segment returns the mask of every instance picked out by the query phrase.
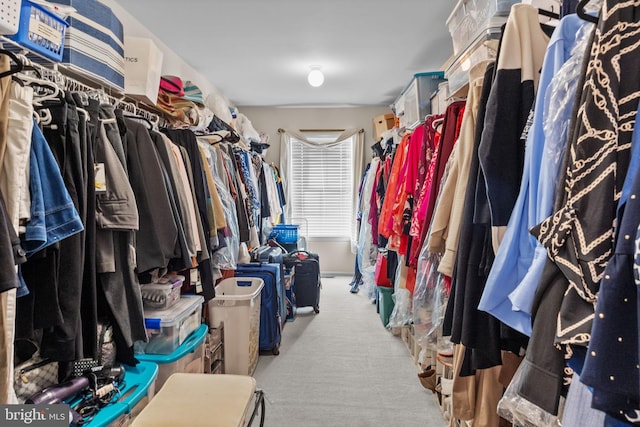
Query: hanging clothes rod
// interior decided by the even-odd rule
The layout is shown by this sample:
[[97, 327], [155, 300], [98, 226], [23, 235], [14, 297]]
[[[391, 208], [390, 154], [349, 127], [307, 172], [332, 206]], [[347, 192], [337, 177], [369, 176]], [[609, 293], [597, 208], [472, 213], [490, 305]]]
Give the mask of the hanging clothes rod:
[[64, 74], [57, 68], [49, 68], [32, 61], [26, 56], [18, 53], [17, 58], [22, 62], [24, 66], [32, 69], [43, 78], [51, 81], [69, 91], [78, 92], [85, 92], [90, 96], [94, 95], [100, 102], [108, 103], [129, 113], [140, 116], [155, 124], [160, 123], [160, 116], [156, 113], [140, 106], [137, 101], [128, 99], [125, 95], [118, 97], [112, 95], [106, 92], [104, 87], [95, 87]]
[[344, 132], [345, 129], [300, 129], [300, 132], [317, 132], [315, 133], [324, 132]]
[[[314, 132], [318, 133], [325, 132], [343, 132], [347, 129], [299, 129], [300, 132], [310, 132], [308, 133]], [[284, 133], [285, 131], [284, 129], [280, 128], [278, 130], [279, 133]], [[364, 133], [364, 128], [363, 130], [362, 128], [357, 131], [360, 133]]]

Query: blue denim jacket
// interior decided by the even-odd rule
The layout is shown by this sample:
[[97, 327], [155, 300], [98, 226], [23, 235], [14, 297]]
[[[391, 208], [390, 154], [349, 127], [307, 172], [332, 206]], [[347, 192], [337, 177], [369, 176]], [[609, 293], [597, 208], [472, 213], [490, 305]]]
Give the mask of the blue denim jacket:
[[29, 256], [57, 242], [82, 231], [84, 227], [71, 198], [65, 186], [57, 163], [39, 127], [34, 123], [32, 135], [30, 158], [30, 171], [31, 217], [27, 224], [25, 233], [22, 237], [23, 247]]

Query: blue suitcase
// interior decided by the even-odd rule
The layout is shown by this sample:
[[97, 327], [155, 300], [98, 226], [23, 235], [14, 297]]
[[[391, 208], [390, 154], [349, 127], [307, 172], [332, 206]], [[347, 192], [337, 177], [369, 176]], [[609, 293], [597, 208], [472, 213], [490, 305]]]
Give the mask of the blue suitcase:
[[283, 250], [279, 247], [261, 246], [251, 251], [251, 263], [267, 263], [280, 265], [280, 279], [281, 283], [279, 285], [279, 310], [282, 322], [285, 323], [287, 318], [287, 305], [285, 292], [286, 284], [286, 279], [284, 261], [284, 255]]
[[284, 290], [280, 276], [281, 264], [265, 263], [238, 264], [235, 274], [236, 277], [255, 277], [260, 278], [264, 281], [264, 285], [261, 295], [260, 330], [259, 337], [259, 349], [261, 352], [270, 351], [275, 355], [279, 354], [279, 350], [281, 339], [282, 318], [280, 312], [280, 302], [284, 297]]

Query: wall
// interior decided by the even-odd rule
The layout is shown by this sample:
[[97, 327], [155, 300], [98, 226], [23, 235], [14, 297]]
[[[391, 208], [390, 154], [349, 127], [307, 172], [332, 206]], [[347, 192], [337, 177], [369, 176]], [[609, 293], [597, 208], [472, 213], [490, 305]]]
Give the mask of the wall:
[[[363, 128], [365, 132], [365, 146], [369, 147], [374, 144], [372, 127], [373, 117], [390, 112], [389, 108], [381, 106], [365, 107], [323, 108], [285, 108], [263, 107], [247, 107], [239, 106], [238, 109], [248, 117], [257, 131], [268, 134], [270, 146], [264, 159], [279, 165], [280, 135], [277, 129], [332, 129]], [[339, 241], [317, 240], [308, 242], [310, 250], [319, 254], [321, 262], [321, 271], [325, 274], [338, 273], [353, 274], [354, 268], [355, 256], [351, 253], [349, 241]], [[368, 162], [371, 157], [371, 150], [364, 149], [363, 163]]]
[[190, 80], [196, 84], [202, 91], [205, 97], [210, 94], [215, 94], [224, 95], [203, 76], [174, 51], [167, 47], [165, 43], [141, 23], [119, 4], [114, 0], [100, 0], [102, 3], [111, 8], [114, 13], [122, 23], [125, 29], [125, 35], [132, 37], [141, 37], [151, 39], [163, 53], [163, 58], [162, 75], [174, 75], [179, 76], [185, 80]]

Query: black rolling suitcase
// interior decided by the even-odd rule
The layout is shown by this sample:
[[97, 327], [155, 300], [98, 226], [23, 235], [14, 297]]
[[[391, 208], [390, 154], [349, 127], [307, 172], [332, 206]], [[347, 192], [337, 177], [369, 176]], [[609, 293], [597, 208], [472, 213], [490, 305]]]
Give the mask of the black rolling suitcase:
[[284, 259], [285, 266], [291, 269], [293, 291], [295, 298], [295, 304], [297, 308], [304, 307], [313, 307], [315, 313], [319, 313], [319, 304], [321, 284], [320, 275], [319, 259], [318, 255], [304, 251], [296, 251], [286, 255]]

